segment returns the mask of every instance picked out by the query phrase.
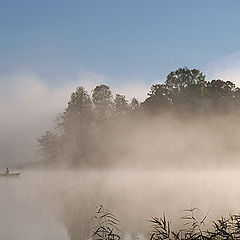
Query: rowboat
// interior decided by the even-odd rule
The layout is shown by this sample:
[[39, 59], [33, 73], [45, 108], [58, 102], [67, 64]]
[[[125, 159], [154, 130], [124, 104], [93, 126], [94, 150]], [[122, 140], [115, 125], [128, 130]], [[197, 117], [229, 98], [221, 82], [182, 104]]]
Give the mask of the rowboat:
[[0, 177], [17, 177], [22, 173], [17, 172], [19, 173], [2, 173], [1, 172]]

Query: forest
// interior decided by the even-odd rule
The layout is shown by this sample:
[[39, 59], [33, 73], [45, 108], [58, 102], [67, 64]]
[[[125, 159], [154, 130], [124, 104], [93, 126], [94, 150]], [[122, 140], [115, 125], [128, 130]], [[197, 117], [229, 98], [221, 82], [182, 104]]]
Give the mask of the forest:
[[[43, 161], [53, 164], [61, 164], [71, 167], [87, 167], [96, 166], [101, 167], [115, 165], [115, 158], [124, 159], [129, 153], [129, 149], [135, 140], [137, 144], [136, 134], [139, 130], [145, 128], [148, 132], [148, 127], [152, 124], [153, 118], [156, 125], [164, 125], [170, 119], [177, 119], [186, 124], [202, 119], [207, 122], [208, 129], [211, 131], [211, 121], [216, 121], [216, 116], [220, 116], [223, 122], [230, 121], [237, 121], [239, 119], [240, 95], [240, 88], [236, 86], [233, 82], [216, 79], [207, 82], [205, 75], [200, 70], [184, 67], [171, 72], [167, 75], [166, 80], [162, 83], [152, 85], [146, 99], [140, 103], [134, 96], [129, 102], [124, 95], [119, 94], [113, 95], [109, 86], [103, 84], [96, 86], [89, 94], [82, 85], [77, 87], [76, 91], [71, 94], [70, 99], [65, 110], [61, 113], [57, 115], [54, 129], [47, 131], [38, 140], [38, 157]], [[160, 132], [161, 130], [156, 129], [155, 133], [158, 132], [163, 138], [167, 135]], [[144, 138], [144, 135], [138, 134], [138, 138]], [[141, 150], [141, 144], [135, 148]], [[134, 133], [135, 138], [128, 138]], [[121, 160], [116, 162], [121, 165]], [[165, 123], [160, 119], [165, 119]], [[235, 146], [231, 146], [231, 151]], [[158, 157], [161, 157], [161, 153], [159, 153]], [[165, 153], [163, 157], [167, 158]]]

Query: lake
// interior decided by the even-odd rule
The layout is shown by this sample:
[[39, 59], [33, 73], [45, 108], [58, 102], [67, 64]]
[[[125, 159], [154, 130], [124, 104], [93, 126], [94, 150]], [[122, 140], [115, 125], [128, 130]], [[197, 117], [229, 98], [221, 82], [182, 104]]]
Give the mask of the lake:
[[209, 209], [208, 222], [222, 215], [227, 216], [229, 212], [237, 213], [239, 209], [240, 192], [239, 187], [240, 178], [238, 170], [200, 170], [196, 171], [190, 170], [137, 170], [133, 171], [124, 169], [120, 170], [50, 171], [31, 171], [25, 172], [17, 179], [0, 179], [1, 196], [0, 201], [0, 239], [9, 240], [15, 239], [22, 240], [38, 239], [50, 240], [54, 239], [63, 240], [85, 239], [89, 232], [90, 220], [95, 211], [98, 204], [102, 204], [117, 216], [120, 221], [120, 226], [124, 234], [134, 235], [147, 232], [150, 225], [148, 221], [152, 216], [161, 216], [165, 213], [172, 223], [178, 225], [182, 215], [179, 211], [192, 207], [200, 208], [199, 215], [200, 219]]

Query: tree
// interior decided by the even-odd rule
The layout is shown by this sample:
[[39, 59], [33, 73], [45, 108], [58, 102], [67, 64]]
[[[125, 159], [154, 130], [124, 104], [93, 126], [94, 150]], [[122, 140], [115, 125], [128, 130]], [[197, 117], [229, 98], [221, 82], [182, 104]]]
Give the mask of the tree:
[[176, 109], [194, 110], [198, 110], [201, 106], [201, 109], [204, 102], [205, 102], [204, 98], [207, 96], [207, 92], [206, 87], [207, 83], [205, 79], [205, 75], [197, 69], [193, 69], [191, 70], [186, 67], [180, 68], [175, 71], [172, 71], [167, 77], [165, 82], [166, 86], [169, 91], [169, 97]]
[[179, 92], [193, 85], [197, 85], [201, 87], [205, 86], [206, 82], [205, 79], [205, 75], [197, 69], [193, 69], [191, 70], [186, 67], [182, 68], [179, 68], [178, 70], [170, 72], [170, 74], [168, 75], [166, 80], [165, 83], [168, 89], [171, 91], [174, 89], [175, 89]]
[[235, 107], [239, 107], [240, 105], [240, 88], [236, 87], [238, 88], [235, 88], [234, 97], [234, 105]]
[[139, 102], [134, 96], [131, 101], [130, 106], [131, 111], [136, 111], [140, 110], [141, 107]]
[[112, 94], [110, 90], [110, 87], [106, 85], [98, 85], [100, 86], [96, 86], [92, 91], [92, 101], [94, 105], [94, 110], [97, 117], [97, 118], [102, 119], [110, 118], [110, 117], [112, 113], [113, 104], [112, 97], [113, 99]]
[[127, 101], [125, 96], [124, 95], [116, 94], [114, 101], [114, 109], [117, 114], [126, 114], [128, 111], [129, 110], [128, 101]]
[[77, 87], [76, 92], [72, 93], [67, 107], [62, 115], [60, 124], [63, 128], [63, 134], [60, 141], [61, 147], [61, 155], [68, 159], [68, 161], [76, 165], [80, 163], [86, 162], [88, 159], [89, 142], [91, 142], [93, 133], [91, 129], [93, 122], [93, 105], [90, 97], [86, 90], [82, 87]]
[[193, 69], [191, 70], [186, 67], [184, 67], [171, 72], [167, 77], [166, 81], [162, 84], [156, 84], [152, 86], [148, 95], [149, 97], [145, 100], [143, 104], [144, 108], [150, 109], [156, 112], [168, 109], [181, 109], [183, 108], [188, 109], [192, 109], [199, 105], [202, 99], [206, 94], [206, 86], [205, 75], [197, 69]]
[[227, 105], [229, 106], [233, 104], [235, 99], [235, 93], [237, 90], [234, 83], [227, 81], [226, 82], [222, 80], [218, 79], [216, 80], [212, 80], [212, 81], [207, 83], [207, 88], [209, 95], [210, 101], [211, 99], [212, 104], [217, 105], [225, 106]]
[[169, 98], [170, 94], [169, 90], [165, 84], [156, 84], [152, 86], [149, 93], [148, 94], [149, 97], [146, 99], [145, 100], [142, 105], [144, 109], [150, 110], [154, 112], [158, 112], [165, 109], [170, 107], [172, 105], [172, 101], [170, 97]]
[[126, 122], [135, 124], [142, 117], [147, 115], [151, 117], [154, 114], [165, 113], [169, 111], [179, 114], [178, 116], [182, 117], [194, 115], [193, 113], [199, 113], [199, 116], [208, 116], [204, 113], [212, 113], [221, 112], [218, 110], [233, 110], [237, 112], [240, 106], [240, 88], [237, 88], [234, 83], [219, 79], [206, 82], [204, 74], [197, 69], [189, 69], [185, 67], [171, 72], [167, 77], [165, 82], [152, 85], [147, 97], [142, 104], [134, 97], [129, 104], [125, 96], [120, 94], [115, 94], [114, 100], [109, 86], [101, 84], [95, 87], [92, 91], [92, 96], [82, 87], [78, 87], [74, 93], [72, 93], [66, 109], [56, 119], [56, 123], [59, 127], [53, 132], [46, 132], [38, 141], [42, 158], [47, 159], [66, 159], [75, 166], [85, 163], [102, 160], [103, 165], [107, 163], [108, 158], [116, 148], [113, 147], [120, 144], [114, 144], [118, 137], [117, 133], [123, 130]]
[[77, 88], [75, 92], [71, 94], [70, 101], [68, 102], [68, 106], [65, 110], [62, 117], [63, 118], [63, 122], [62, 122], [66, 130], [73, 129], [86, 128], [89, 124], [91, 122], [93, 107], [91, 99], [86, 90], [82, 87], [77, 87]]
[[44, 135], [37, 139], [38, 143], [38, 145], [40, 148], [40, 157], [45, 160], [55, 160], [57, 159], [58, 149], [58, 140], [56, 134], [53, 133], [49, 131], [46, 131]]

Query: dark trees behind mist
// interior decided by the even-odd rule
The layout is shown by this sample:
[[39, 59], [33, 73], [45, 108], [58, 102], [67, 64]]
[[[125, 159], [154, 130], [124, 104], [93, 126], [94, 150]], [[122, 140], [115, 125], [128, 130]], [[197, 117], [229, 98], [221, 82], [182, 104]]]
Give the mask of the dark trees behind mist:
[[82, 87], [77, 87], [76, 91], [72, 93], [66, 109], [63, 113], [58, 115], [56, 119], [56, 126], [54, 130], [46, 132], [42, 137], [38, 139], [41, 159], [55, 163], [60, 163], [69, 166], [104, 166], [113, 164], [114, 160], [114, 154], [122, 155], [126, 154], [124, 150], [124, 135], [119, 134], [124, 125], [128, 123], [128, 130], [131, 130], [131, 126], [135, 126], [140, 119], [147, 119], [158, 116], [170, 114], [180, 118], [184, 116], [188, 118], [192, 116], [206, 116], [214, 114], [226, 115], [230, 113], [239, 111], [240, 103], [240, 89], [233, 83], [229, 81], [218, 80], [206, 81], [204, 74], [196, 69], [189, 69], [184, 67], [170, 73], [167, 77], [164, 83], [153, 85], [150, 90], [146, 99], [142, 103], [133, 97], [130, 103], [124, 95], [118, 94], [113, 96], [109, 86], [101, 85], [95, 87], [90, 94]]

